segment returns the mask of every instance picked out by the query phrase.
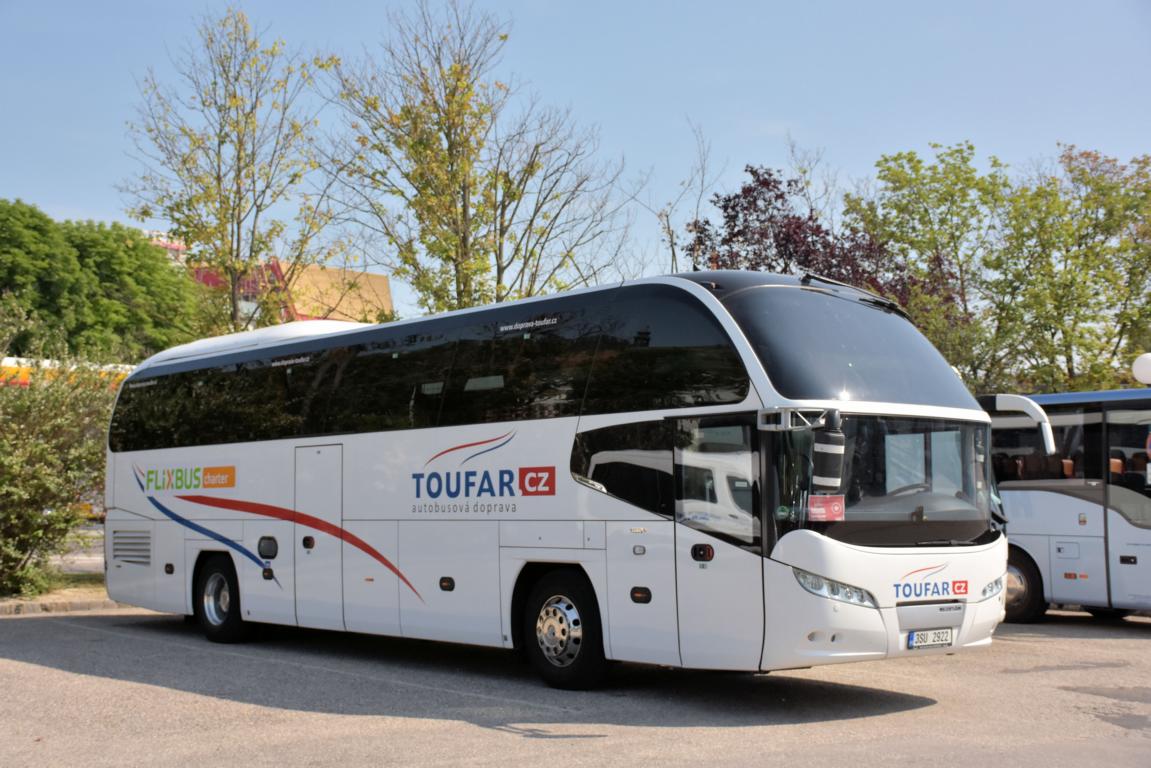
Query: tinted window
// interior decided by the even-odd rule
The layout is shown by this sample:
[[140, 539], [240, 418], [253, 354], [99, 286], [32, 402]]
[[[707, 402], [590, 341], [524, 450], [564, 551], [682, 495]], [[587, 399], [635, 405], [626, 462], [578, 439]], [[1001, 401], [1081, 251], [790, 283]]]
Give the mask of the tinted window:
[[1151, 455], [1151, 410], [1116, 410], [1107, 412], [1108, 458], [1108, 506], [1116, 510], [1134, 525], [1151, 529], [1151, 485], [1149, 481], [1148, 466]]
[[463, 424], [578, 415], [602, 322], [598, 303], [568, 300], [528, 306], [498, 313], [485, 313], [486, 322], [461, 329], [458, 333], [457, 350], [446, 393], [441, 425]]
[[354, 347], [346, 365], [341, 367], [332, 387], [333, 393], [325, 407], [327, 414], [323, 427], [327, 433], [350, 433], [431, 427], [437, 425], [446, 384], [455, 348], [454, 342], [442, 329], [431, 329], [423, 333], [380, 339]]
[[938, 351], [923, 337], [911, 322], [891, 312], [820, 291], [793, 288], [767, 287], [749, 289], [732, 295], [724, 303], [752, 343], [769, 378], [782, 396], [792, 399], [831, 399], [926, 404], [972, 409], [980, 407]]
[[678, 422], [674, 441], [676, 446], [675, 457], [679, 478], [679, 497], [677, 505], [677, 521], [737, 545], [760, 546], [761, 524], [753, 505], [757, 461], [753, 443], [754, 433], [751, 424], [712, 424], [696, 419], [685, 419]]
[[609, 427], [577, 434], [572, 454], [571, 471], [578, 481], [643, 509], [670, 517], [675, 513], [672, 444], [672, 430], [666, 421], [653, 421]]
[[1048, 456], [1043, 446], [1039, 429], [1028, 417], [998, 416], [993, 419], [992, 448], [992, 464], [998, 484], [1007, 491], [1023, 483], [1056, 481], [1052, 487], [1084, 486], [1084, 480], [1102, 480], [1102, 415], [1097, 408], [1071, 407], [1047, 407], [1057, 452]]
[[601, 413], [737, 403], [747, 398], [749, 381], [741, 360], [718, 321], [693, 297], [679, 289], [656, 285], [620, 289], [610, 309], [593, 367], [584, 408], [584, 413]]

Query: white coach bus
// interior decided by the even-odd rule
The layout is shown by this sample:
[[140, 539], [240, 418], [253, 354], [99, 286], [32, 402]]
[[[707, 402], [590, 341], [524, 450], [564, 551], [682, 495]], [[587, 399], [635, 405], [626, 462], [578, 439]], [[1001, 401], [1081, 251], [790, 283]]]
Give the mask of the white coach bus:
[[123, 384], [109, 431], [106, 551], [109, 593], [114, 599], [155, 610], [193, 614], [213, 641], [237, 641], [251, 621], [522, 649], [549, 684], [590, 687], [611, 660], [705, 669], [758, 671], [956, 651], [988, 645], [1002, 614], [1007, 542], [992, 523], [989, 419], [943, 359], [890, 301], [822, 278], [701, 271], [383, 325], [296, 324], [201, 341], [155, 355]]
[[1151, 452], [1151, 389], [1031, 395], [1048, 417], [1054, 436], [1053, 452], [1044, 449], [1035, 420], [1024, 416], [993, 412], [993, 465], [1006, 516], [1010, 545], [1006, 603], [1008, 621], [1029, 622], [1041, 618], [1051, 603], [1079, 605], [1098, 617], [1119, 618], [1137, 610], [1151, 610], [1151, 483], [1147, 469]]

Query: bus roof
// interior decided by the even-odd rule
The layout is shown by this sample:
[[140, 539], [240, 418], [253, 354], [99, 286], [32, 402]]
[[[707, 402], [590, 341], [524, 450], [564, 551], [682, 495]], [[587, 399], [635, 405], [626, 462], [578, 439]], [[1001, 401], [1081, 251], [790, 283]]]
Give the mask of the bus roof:
[[295, 348], [302, 342], [346, 334], [356, 337], [362, 332], [385, 327], [393, 329], [470, 315], [500, 308], [527, 307], [567, 296], [614, 290], [625, 285], [661, 284], [693, 283], [701, 286], [722, 302], [749, 288], [768, 286], [810, 288], [878, 305], [883, 309], [893, 310], [906, 317], [899, 306], [868, 291], [814, 275], [784, 275], [752, 271], [719, 270], [681, 273], [644, 278], [571, 290], [556, 294], [537, 296], [504, 303], [474, 307], [380, 324], [327, 320], [298, 321], [260, 329], [198, 340], [162, 351], [141, 362], [129, 379], [141, 378], [173, 372], [180, 369], [200, 367], [200, 361], [206, 362], [274, 349], [278, 347]]
[[1042, 406], [1054, 406], [1096, 403], [1118, 403], [1143, 400], [1151, 400], [1151, 388], [1142, 388], [1140, 389], [1131, 389], [1104, 391], [1045, 394], [1029, 395], [1030, 399]]

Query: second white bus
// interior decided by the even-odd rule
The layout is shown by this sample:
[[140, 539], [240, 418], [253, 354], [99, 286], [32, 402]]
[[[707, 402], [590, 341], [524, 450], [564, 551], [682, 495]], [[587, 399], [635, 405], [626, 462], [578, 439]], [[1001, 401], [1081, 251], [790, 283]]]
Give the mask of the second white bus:
[[1151, 453], [1151, 389], [1083, 392], [1030, 396], [1047, 414], [1054, 436], [1054, 453], [1047, 452], [1033, 418], [996, 412], [993, 417], [993, 463], [1006, 516], [1010, 543], [1007, 612], [1008, 621], [1029, 622], [1041, 618], [1050, 604], [1078, 605], [1099, 617], [1119, 618], [1136, 611], [1151, 611], [1151, 475], [1147, 472]]

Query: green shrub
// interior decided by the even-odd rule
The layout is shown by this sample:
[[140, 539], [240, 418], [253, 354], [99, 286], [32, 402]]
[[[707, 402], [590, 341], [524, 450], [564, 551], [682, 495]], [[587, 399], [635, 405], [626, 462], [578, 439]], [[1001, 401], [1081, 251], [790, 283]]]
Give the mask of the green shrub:
[[[115, 383], [104, 373], [77, 360], [60, 359], [54, 368], [34, 368], [27, 387], [0, 380], [0, 595], [33, 594], [46, 584], [42, 571], [47, 558], [63, 548], [67, 535], [81, 522], [89, 504], [99, 505], [102, 501], [107, 423], [115, 393]], [[0, 301], [0, 352], [7, 353], [11, 341], [28, 320], [4, 311], [6, 303]]]

